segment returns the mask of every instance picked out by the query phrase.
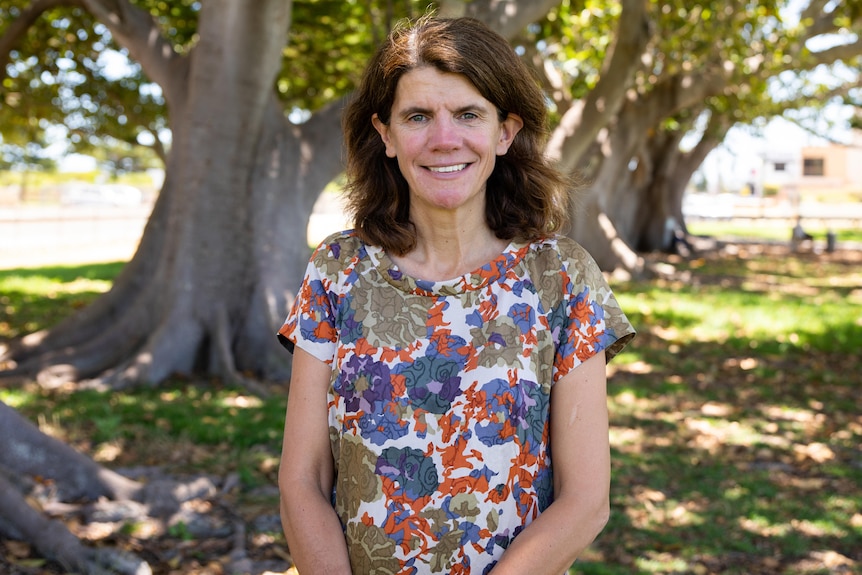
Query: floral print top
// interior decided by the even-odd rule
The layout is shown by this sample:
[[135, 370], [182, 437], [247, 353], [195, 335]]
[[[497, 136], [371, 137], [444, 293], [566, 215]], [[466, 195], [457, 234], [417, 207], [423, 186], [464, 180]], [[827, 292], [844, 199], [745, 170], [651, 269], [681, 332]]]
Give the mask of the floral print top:
[[315, 250], [293, 307], [278, 335], [291, 351], [294, 344], [333, 366], [328, 398], [330, 440], [336, 475], [332, 501], [343, 527], [354, 574], [487, 573], [515, 536], [552, 502], [553, 493], [549, 442], [549, 396], [553, 383], [602, 349], [609, 361], [635, 334], [594, 261], [581, 246], [563, 236], [529, 244], [511, 243], [499, 257], [474, 272], [447, 282], [422, 281], [403, 274], [381, 248], [365, 244], [349, 231], [330, 236]]

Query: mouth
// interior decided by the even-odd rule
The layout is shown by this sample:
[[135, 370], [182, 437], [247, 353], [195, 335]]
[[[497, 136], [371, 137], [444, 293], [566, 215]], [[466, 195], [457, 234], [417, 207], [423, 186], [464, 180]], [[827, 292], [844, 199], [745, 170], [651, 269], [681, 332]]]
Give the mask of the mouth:
[[429, 166], [428, 169], [435, 173], [452, 173], [461, 171], [467, 168], [469, 164], [465, 163], [446, 166]]

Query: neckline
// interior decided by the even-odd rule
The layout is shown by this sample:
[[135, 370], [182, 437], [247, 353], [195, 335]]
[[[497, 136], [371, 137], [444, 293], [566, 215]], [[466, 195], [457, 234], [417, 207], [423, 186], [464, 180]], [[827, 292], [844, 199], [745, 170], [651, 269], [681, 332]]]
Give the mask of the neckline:
[[457, 295], [481, 289], [496, 281], [523, 258], [528, 249], [529, 244], [511, 241], [500, 254], [490, 261], [472, 272], [446, 280], [436, 281], [424, 280], [414, 277], [402, 272], [386, 252], [380, 246], [366, 246], [366, 250], [374, 266], [387, 283], [404, 292], [416, 295], [431, 296], [438, 296]]

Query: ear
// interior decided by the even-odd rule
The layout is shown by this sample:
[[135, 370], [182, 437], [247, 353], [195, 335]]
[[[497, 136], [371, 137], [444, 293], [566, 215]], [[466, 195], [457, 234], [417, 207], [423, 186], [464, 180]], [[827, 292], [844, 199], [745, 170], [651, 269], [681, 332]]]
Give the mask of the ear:
[[510, 147], [515, 137], [524, 125], [524, 123], [520, 116], [510, 113], [502, 122], [499, 140], [497, 144], [496, 153], [499, 156], [505, 155]]
[[380, 136], [384, 144], [387, 157], [394, 158], [396, 157], [396, 153], [391, 143], [390, 133], [388, 125], [382, 122], [376, 112], [372, 117], [372, 122], [373, 126]]

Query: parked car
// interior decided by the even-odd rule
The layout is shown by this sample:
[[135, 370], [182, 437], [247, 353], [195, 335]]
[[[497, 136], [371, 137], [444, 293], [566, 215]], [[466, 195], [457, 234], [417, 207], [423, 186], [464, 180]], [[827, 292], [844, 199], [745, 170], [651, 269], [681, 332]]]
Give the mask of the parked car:
[[63, 190], [61, 194], [61, 203], [68, 205], [131, 206], [141, 205], [143, 198], [142, 191], [133, 186], [121, 184], [75, 184]]

